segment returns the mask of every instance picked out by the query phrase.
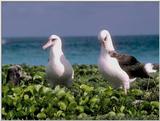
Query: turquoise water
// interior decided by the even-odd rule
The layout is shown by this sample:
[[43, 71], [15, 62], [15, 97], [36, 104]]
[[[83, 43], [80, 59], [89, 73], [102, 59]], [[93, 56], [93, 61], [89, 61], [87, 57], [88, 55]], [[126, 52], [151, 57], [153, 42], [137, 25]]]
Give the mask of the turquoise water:
[[[43, 44], [45, 44], [47, 40], [47, 37], [43, 37], [39, 38], [35, 38], [3, 38], [2, 47], [2, 64], [19, 64], [40, 65], [47, 65], [48, 60], [49, 50], [45, 50], [45, 52], [42, 48]], [[155, 35], [156, 36], [113, 36], [112, 38], [114, 42], [115, 47], [118, 52], [129, 54], [134, 56], [140, 61], [146, 63], [146, 62], [157, 63], [159, 62], [159, 37]], [[97, 63], [97, 59], [99, 55], [100, 49], [100, 45], [97, 39], [98, 38], [93, 36], [89, 37], [62, 37], [63, 46], [63, 50], [66, 57], [72, 64], [95, 64]]]

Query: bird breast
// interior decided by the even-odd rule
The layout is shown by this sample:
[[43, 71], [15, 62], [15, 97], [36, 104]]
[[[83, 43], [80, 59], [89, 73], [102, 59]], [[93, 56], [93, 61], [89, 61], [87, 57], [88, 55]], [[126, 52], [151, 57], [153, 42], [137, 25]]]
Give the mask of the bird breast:
[[49, 78], [60, 80], [65, 80], [69, 79], [72, 75], [72, 67], [68, 62], [66, 59], [65, 62], [58, 61], [52, 60], [50, 60], [46, 71], [48, 76], [49, 76]]
[[106, 75], [114, 76], [115, 74], [119, 69], [118, 63], [116, 59], [109, 57], [105, 57], [101, 56], [99, 60], [99, 65], [98, 63], [99, 67], [99, 68], [102, 74], [105, 73], [105, 75], [108, 74]]
[[111, 84], [112, 84], [112, 86], [116, 88], [120, 86], [122, 84], [121, 81], [119, 81], [115, 74], [116, 74], [115, 61], [111, 61], [110, 59], [107, 59], [103, 57], [100, 57], [99, 59], [98, 66], [99, 70], [104, 78]]
[[58, 62], [56, 63], [52, 61], [49, 61], [48, 66], [46, 72], [47, 70], [47, 74], [52, 75], [54, 77], [61, 77], [63, 74], [65, 69], [64, 65], [59, 62], [58, 64]]

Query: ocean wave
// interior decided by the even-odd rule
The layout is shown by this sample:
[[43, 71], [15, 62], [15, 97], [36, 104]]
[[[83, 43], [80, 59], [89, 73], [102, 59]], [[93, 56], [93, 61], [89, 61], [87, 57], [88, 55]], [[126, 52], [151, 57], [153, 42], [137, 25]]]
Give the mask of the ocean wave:
[[[4, 44], [3, 48], [2, 59], [3, 64], [20, 63], [25, 63], [35, 65], [44, 65], [47, 63], [48, 53], [47, 51], [43, 51], [42, 46], [44, 43], [45, 38], [2, 38], [2, 44]], [[125, 37], [125, 36], [116, 37], [114, 38], [115, 48], [116, 46], [118, 52], [124, 53], [135, 56], [138, 60], [144, 63], [150, 62], [153, 63], [158, 63], [159, 61], [159, 37], [157, 36], [152, 36], [148, 37], [144, 36], [129, 36]], [[63, 46], [64, 53], [65, 53], [68, 60], [73, 64], [95, 64], [97, 63], [97, 59], [99, 55], [100, 47], [99, 42], [96, 37], [68, 37], [66, 40], [64, 37]]]
[[4, 39], [2, 39], [2, 45], [7, 43], [8, 42]]

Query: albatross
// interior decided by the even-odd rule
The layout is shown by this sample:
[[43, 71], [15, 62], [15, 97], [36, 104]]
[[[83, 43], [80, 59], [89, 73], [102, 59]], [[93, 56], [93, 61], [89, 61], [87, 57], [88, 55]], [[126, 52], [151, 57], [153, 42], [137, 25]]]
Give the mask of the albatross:
[[101, 48], [100, 55], [98, 61], [98, 66], [99, 70], [103, 77], [107, 79], [112, 85], [115, 88], [123, 86], [125, 91], [125, 94], [127, 94], [127, 89], [131, 88], [130, 87], [130, 83], [137, 79], [136, 78], [136, 77], [147, 78], [151, 77], [149, 76], [149, 72], [150, 73], [156, 72], [155, 68], [154, 70], [154, 65], [150, 63], [144, 64], [140, 63], [135, 57], [125, 54], [121, 54], [115, 51], [115, 49], [113, 45], [111, 36], [108, 30], [101, 30], [99, 34], [98, 35], [98, 39], [99, 39], [101, 44]]
[[48, 66], [46, 68], [46, 76], [47, 80], [51, 85], [53, 87], [57, 86], [55, 85], [60, 85], [64, 86], [69, 87], [72, 85], [72, 81], [74, 77], [74, 72], [72, 67], [69, 61], [66, 59], [64, 54], [62, 50], [62, 42], [60, 37], [56, 35], [51, 35], [49, 38], [48, 42], [41, 48], [45, 49], [50, 48], [49, 59]]

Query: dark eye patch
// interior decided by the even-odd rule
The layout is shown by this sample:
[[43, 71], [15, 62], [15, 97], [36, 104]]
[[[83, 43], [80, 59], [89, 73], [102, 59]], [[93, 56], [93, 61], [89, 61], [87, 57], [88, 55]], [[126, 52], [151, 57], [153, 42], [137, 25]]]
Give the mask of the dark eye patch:
[[104, 39], [105, 42], [107, 39], [107, 35]]
[[55, 41], [57, 39], [54, 38], [52, 39], [51, 40], [51, 41]]

